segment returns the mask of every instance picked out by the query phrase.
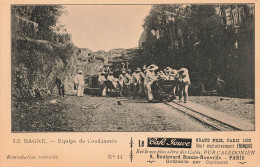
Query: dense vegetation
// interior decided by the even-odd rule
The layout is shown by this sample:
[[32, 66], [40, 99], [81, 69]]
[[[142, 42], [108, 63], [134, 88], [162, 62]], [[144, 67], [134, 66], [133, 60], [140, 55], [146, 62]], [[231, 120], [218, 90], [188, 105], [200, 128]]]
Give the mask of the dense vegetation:
[[[226, 81], [226, 91], [227, 95], [244, 96], [250, 97], [254, 96], [254, 14], [248, 5], [154, 5], [145, 20], [143, 25], [145, 33], [147, 33], [145, 43], [138, 59], [144, 64], [156, 63], [161, 67], [171, 66], [177, 69], [183, 67], [188, 68], [191, 73], [196, 72], [200, 74], [200, 80], [209, 88], [213, 86], [219, 76]], [[237, 11], [239, 18], [236, 18], [232, 12]], [[227, 11], [229, 11], [230, 17], [227, 17]]]

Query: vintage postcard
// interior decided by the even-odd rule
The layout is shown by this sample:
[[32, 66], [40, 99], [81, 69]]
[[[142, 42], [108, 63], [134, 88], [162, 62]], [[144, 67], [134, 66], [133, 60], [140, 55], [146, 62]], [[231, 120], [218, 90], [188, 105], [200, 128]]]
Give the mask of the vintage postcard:
[[17, 1], [13, 1], [0, 1], [0, 85], [0, 167], [18, 167], [93, 166], [156, 166], [214, 166], [255, 167], [260, 166], [259, 98], [259, 1], [211, 1], [206, 3], [202, 1], [122, 1]]

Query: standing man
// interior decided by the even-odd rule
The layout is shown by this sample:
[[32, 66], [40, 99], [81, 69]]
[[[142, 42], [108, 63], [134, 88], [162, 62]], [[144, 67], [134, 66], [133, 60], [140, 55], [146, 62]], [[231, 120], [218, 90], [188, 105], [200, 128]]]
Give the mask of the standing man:
[[101, 94], [103, 97], [106, 96], [107, 91], [107, 87], [106, 84], [107, 80], [105, 76], [106, 72], [104, 71], [102, 71], [100, 75], [98, 77], [98, 81]]
[[64, 97], [65, 93], [64, 89], [64, 85], [62, 84], [61, 80], [57, 75], [56, 77], [56, 83], [59, 95], [61, 98], [61, 96]]
[[77, 96], [82, 97], [83, 96], [84, 88], [84, 77], [83, 72], [80, 68], [80, 70], [78, 70], [78, 74], [76, 76], [74, 81], [76, 85], [77, 89]]
[[169, 74], [169, 79], [173, 81], [173, 91], [172, 89], [173, 93], [173, 100], [176, 99], [177, 94], [178, 96], [179, 88], [179, 75], [177, 70], [174, 69], [173, 68]]
[[170, 80], [170, 73], [172, 69], [173, 68], [167, 67], [164, 69], [165, 74], [167, 78], [167, 80]]
[[122, 74], [120, 74], [119, 79], [120, 89], [121, 87], [120, 92], [120, 96], [122, 97], [126, 95], [127, 96], [129, 96], [129, 89], [131, 81], [131, 78], [129, 78], [125, 71], [122, 71]]
[[141, 89], [142, 85], [140, 72], [141, 72], [140, 68], [137, 68], [134, 72], [132, 76], [133, 88], [133, 96], [136, 97]]
[[134, 86], [133, 85], [133, 77], [131, 73], [132, 72], [131, 69], [128, 69], [126, 72], [127, 79], [128, 77], [130, 79], [130, 83], [128, 93], [127, 97], [128, 96], [132, 95], [130, 94], [133, 93]]
[[181, 102], [182, 98], [182, 94], [184, 97], [184, 103], [187, 103], [188, 93], [188, 89], [190, 82], [189, 74], [188, 73], [188, 69], [184, 68], [182, 68], [178, 71], [179, 77], [179, 86], [180, 90], [179, 95], [179, 99]]
[[157, 79], [154, 72], [157, 68], [158, 70], [158, 67], [154, 65], [152, 65], [148, 67], [146, 71], [146, 75], [145, 73], [146, 76], [145, 81], [146, 79], [146, 83], [145, 87], [147, 92], [148, 102], [152, 102], [153, 98], [152, 90], [151, 87], [154, 81]]
[[145, 87], [146, 82], [145, 79], [146, 78], [145, 74], [144, 74], [146, 69], [146, 65], [144, 65], [141, 72], [141, 70], [140, 70], [141, 84], [138, 94], [142, 96], [142, 97], [146, 97], [147, 95], [147, 93]]
[[113, 75], [113, 73], [114, 72], [110, 71], [108, 76], [107, 77], [107, 86], [108, 88], [107, 89], [111, 92], [112, 89], [115, 89], [117, 85], [116, 84], [115, 79]]

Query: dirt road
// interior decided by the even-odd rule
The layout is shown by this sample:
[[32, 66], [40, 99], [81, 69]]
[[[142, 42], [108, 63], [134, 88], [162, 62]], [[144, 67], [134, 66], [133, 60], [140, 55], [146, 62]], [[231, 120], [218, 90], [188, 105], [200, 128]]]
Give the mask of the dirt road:
[[[67, 96], [60, 100], [56, 95], [39, 100], [30, 100], [29, 102], [23, 101], [13, 101], [12, 118], [12, 131], [16, 132], [25, 131], [23, 132], [52, 131], [70, 131], [83, 132], [90, 131], [94, 132], [109, 131], [121, 132], [132, 131], [136, 132], [151, 131], [211, 131], [212, 129], [206, 126], [184, 114], [170, 108], [162, 103], [148, 103], [143, 100], [133, 100], [121, 99], [121, 105], [118, 104], [119, 99], [113, 98], [83, 96], [85, 97]], [[52, 99], [57, 99], [57, 103], [50, 103]]]

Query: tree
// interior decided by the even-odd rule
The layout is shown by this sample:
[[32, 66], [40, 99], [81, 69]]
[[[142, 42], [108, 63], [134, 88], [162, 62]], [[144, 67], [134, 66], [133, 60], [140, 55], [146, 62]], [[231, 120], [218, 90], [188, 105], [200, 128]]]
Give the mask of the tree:
[[52, 31], [50, 27], [53, 26], [55, 26], [59, 18], [65, 11], [63, 6], [59, 5], [15, 5], [13, 6], [12, 7], [12, 13], [20, 16], [31, 21], [38, 23], [38, 38], [51, 41], [53, 36]]
[[[154, 63], [163, 68], [169, 66], [176, 68], [186, 67], [192, 72], [199, 72], [204, 81], [209, 87], [213, 87], [216, 79], [220, 74], [227, 83], [227, 91], [229, 95], [234, 94], [244, 94], [249, 91], [253, 92], [245, 87], [245, 79], [253, 88], [254, 78], [254, 52], [248, 52], [254, 49], [254, 40], [253, 36], [254, 30], [253, 7], [249, 5], [195, 5], [154, 5], [149, 14], [145, 19], [143, 26], [147, 34], [146, 44], [142, 52], [144, 64]], [[232, 12], [240, 11], [239, 22]]]

